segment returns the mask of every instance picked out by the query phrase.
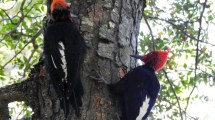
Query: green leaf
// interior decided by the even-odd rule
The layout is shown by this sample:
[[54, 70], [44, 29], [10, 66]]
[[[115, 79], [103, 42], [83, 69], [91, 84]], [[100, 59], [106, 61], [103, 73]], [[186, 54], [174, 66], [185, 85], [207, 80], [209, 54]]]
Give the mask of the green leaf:
[[187, 68], [187, 64], [185, 62], [183, 66], [185, 68]]
[[43, 7], [42, 5], [41, 10], [44, 11], [44, 6]]

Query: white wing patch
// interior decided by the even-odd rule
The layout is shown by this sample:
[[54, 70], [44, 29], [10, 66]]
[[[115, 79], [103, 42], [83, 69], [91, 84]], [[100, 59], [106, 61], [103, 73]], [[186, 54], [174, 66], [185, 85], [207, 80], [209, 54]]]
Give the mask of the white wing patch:
[[65, 74], [64, 80], [63, 78], [62, 81], [66, 80], [65, 81], [67, 84], [67, 65], [66, 67], [67, 64], [65, 56], [65, 48], [62, 42], [59, 42], [60, 49], [59, 49], [61, 56], [62, 63], [61, 66]]
[[142, 119], [147, 112], [147, 110], [149, 106], [150, 97], [149, 99], [146, 95], [145, 101], [143, 101], [143, 103], [141, 107], [140, 106], [139, 114], [136, 119], [137, 120], [142, 120]]
[[57, 67], [51, 54], [51, 58], [55, 68], [57, 69]]

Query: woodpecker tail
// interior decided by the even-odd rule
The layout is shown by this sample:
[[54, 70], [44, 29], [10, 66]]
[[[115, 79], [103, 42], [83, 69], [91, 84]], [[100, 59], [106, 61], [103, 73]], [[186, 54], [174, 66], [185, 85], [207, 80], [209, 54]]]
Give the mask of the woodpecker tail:
[[77, 84], [77, 86], [71, 91], [73, 91], [70, 97], [68, 98], [64, 93], [64, 97], [60, 100], [60, 105], [61, 109], [63, 109], [65, 116], [65, 120], [68, 116], [69, 112], [69, 106], [70, 108], [69, 104], [71, 103], [72, 107], [75, 109], [75, 113], [79, 118], [80, 114], [80, 108], [82, 105], [82, 101], [81, 99], [84, 93], [83, 88], [81, 81], [80, 80]]
[[[70, 108], [69, 104], [69, 100], [66, 95], [66, 92], [64, 92], [63, 91], [63, 96], [60, 100], [60, 105], [61, 109], [63, 109], [65, 117], [65, 120], [66, 120], [67, 116], [68, 118], [69, 110], [69, 106]], [[66, 90], [66, 85], [64, 82], [64, 91]]]
[[64, 96], [60, 101], [60, 105], [61, 109], [63, 109], [65, 116], [65, 120], [68, 116], [69, 112], [69, 101], [66, 97], [65, 94]]
[[82, 105], [82, 100], [81, 99], [84, 93], [83, 87], [81, 81], [79, 80], [76, 87], [74, 88], [73, 93], [70, 98], [70, 101], [72, 105], [75, 110], [75, 113], [79, 118], [80, 114], [80, 108]]

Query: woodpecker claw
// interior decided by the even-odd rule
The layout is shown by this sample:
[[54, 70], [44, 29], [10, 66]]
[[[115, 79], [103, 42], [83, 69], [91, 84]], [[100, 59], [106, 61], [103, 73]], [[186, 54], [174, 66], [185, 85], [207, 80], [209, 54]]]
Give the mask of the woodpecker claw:
[[108, 80], [105, 80], [103, 76], [99, 73], [95, 71], [96, 76], [93, 75], [89, 76], [90, 78], [98, 82], [99, 83], [100, 83], [111, 84], [106, 81]]
[[127, 71], [125, 67], [121, 67], [120, 69], [119, 67], [119, 77], [122, 78], [124, 77], [127, 72]]
[[45, 75], [44, 69], [42, 67], [40, 70], [39, 77], [44, 77]]
[[105, 83], [106, 85], [106, 83], [103, 77], [101, 77], [89, 76], [89, 77], [93, 79], [99, 83]]

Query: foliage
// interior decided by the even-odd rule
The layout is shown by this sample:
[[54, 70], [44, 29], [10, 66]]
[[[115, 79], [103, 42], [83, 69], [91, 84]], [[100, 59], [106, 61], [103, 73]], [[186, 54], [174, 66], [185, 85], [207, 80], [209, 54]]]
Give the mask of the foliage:
[[[36, 0], [38, 1], [28, 0], [8, 1], [4, 0], [4, 2], [0, 4], [0, 41], [0, 54], [1, 52], [0, 59], [0, 81], [5, 80], [7, 81], [6, 84], [15, 82], [19, 82], [21, 80], [26, 77], [26, 75], [33, 64], [34, 64], [38, 61], [39, 53], [41, 53], [42, 37], [41, 32], [42, 34], [42, 20], [46, 12], [45, 7], [43, 4], [43, 0]], [[0, 85], [3, 85], [2, 81]]]
[[[45, 5], [43, 4], [44, 0], [18, 0], [14, 1], [6, 0], [0, 1], [0, 87], [9, 84], [20, 82], [26, 78], [28, 73], [30, 69], [39, 59], [39, 55], [41, 54], [42, 40], [43, 39], [42, 34], [42, 20], [46, 13]], [[22, 110], [28, 117], [29, 111], [24, 103], [19, 103], [19, 107], [21, 104], [24, 108]], [[10, 113], [13, 113], [12, 109], [10, 109]]]
[[140, 33], [140, 42], [141, 50], [144, 54], [147, 51], [155, 49], [162, 49], [167, 46], [171, 48], [171, 52], [169, 56], [169, 60], [163, 72], [158, 73], [158, 77], [162, 85], [160, 93], [152, 118], [155, 119], [199, 119], [197, 115], [193, 116], [189, 114], [189, 105], [196, 100], [200, 99], [204, 96], [195, 93], [198, 91], [196, 89], [200, 87], [203, 82], [207, 87], [214, 86], [215, 82], [214, 70], [215, 66], [214, 57], [212, 54], [212, 51], [215, 44], [210, 43], [209, 34], [208, 31], [210, 26], [214, 24], [215, 20], [215, 11], [212, 10], [212, 6], [215, 6], [215, 2], [204, 0], [206, 1], [183, 0], [179, 1], [167, 0], [161, 1], [157, 0], [149, 1], [149, 5], [144, 13], [144, 18], [146, 26], [144, 29], [148, 27], [149, 31], [145, 30]]
[[8, 105], [10, 109], [9, 110], [10, 114], [13, 118], [20, 119], [31, 117], [33, 113], [32, 109], [23, 102], [13, 102]]

